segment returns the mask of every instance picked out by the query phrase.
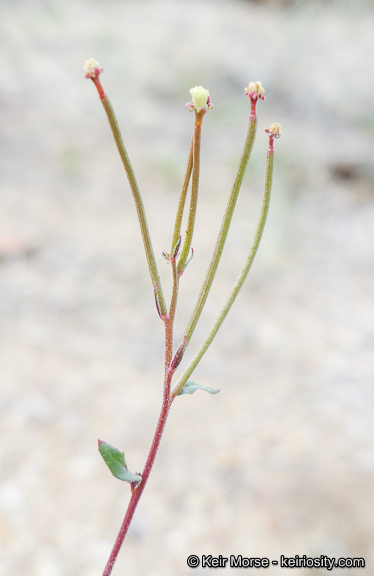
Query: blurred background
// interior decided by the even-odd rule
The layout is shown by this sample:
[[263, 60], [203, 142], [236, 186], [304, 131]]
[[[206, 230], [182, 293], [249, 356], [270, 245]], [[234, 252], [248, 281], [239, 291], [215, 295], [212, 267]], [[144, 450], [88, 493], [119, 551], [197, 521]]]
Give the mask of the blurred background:
[[[102, 573], [130, 497], [128, 487], [111, 477], [97, 451], [98, 437], [124, 450], [131, 471], [142, 469], [158, 415], [162, 390], [163, 328], [156, 312], [132, 199], [99, 99], [91, 82], [84, 79], [83, 62], [93, 56], [105, 68], [102, 80], [116, 111], [143, 195], [166, 295], [170, 295], [170, 270], [159, 255], [171, 242], [173, 220], [184, 172], [194, 117], [185, 108], [190, 88], [199, 83], [210, 90], [215, 109], [204, 118], [200, 199], [194, 243], [195, 256], [183, 277], [176, 333], [179, 340], [203, 279], [244, 142], [250, 107], [243, 90], [250, 80], [262, 80], [267, 100], [258, 104], [259, 122], [257, 139], [221, 267], [186, 361], [201, 342], [230, 290], [249, 249], [261, 200], [267, 141], [264, 131], [273, 121], [281, 123], [284, 135], [277, 141], [273, 196], [266, 232], [252, 273], [216, 340], [193, 377], [196, 382], [222, 390], [215, 397], [201, 392], [175, 400], [155, 467], [113, 574], [164, 576], [191, 574], [185, 560], [189, 554], [264, 556], [277, 560], [280, 554], [366, 558], [365, 574], [373, 574], [374, 501], [373, 416], [374, 323], [373, 290], [374, 167], [373, 2], [360, 0], [345, 1], [85, 0], [1, 0], [0, 167], [0, 336], [1, 340], [0, 433], [0, 576], [95, 576]], [[279, 567], [270, 569], [271, 574], [285, 574]], [[195, 576], [210, 572], [196, 568]]]

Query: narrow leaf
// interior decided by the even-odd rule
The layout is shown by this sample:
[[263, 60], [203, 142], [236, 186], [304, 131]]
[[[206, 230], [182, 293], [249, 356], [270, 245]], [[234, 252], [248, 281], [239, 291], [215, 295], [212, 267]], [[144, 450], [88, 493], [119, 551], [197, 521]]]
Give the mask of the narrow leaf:
[[131, 482], [140, 482], [142, 478], [140, 475], [134, 474], [129, 471], [126, 464], [124, 453], [119, 451], [118, 449], [106, 442], [99, 440], [98, 443], [99, 447], [99, 451], [109, 469], [113, 475], [113, 476], [122, 481]]
[[193, 394], [196, 390], [200, 389], [208, 392], [211, 394], [215, 394], [219, 392], [221, 390], [218, 390], [198, 384], [192, 381], [187, 381], [179, 393], [179, 395], [186, 394]]
[[184, 272], [187, 266], [190, 262], [192, 259], [194, 255], [194, 251], [192, 247], [191, 249], [191, 255], [189, 259], [186, 262], [182, 270], [183, 271], [178, 272], [179, 276], [181, 276]]

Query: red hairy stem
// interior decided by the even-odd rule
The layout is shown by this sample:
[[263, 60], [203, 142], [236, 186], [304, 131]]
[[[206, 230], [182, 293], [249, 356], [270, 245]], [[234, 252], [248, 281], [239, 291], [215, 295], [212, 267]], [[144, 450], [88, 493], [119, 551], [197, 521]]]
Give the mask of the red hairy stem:
[[138, 503], [145, 487], [154, 463], [164, 430], [171, 405], [173, 400], [170, 396], [170, 385], [173, 372], [168, 370], [165, 375], [164, 390], [162, 406], [159, 418], [150, 449], [144, 469], [142, 473], [142, 478], [141, 482], [136, 488], [132, 489], [132, 495], [123, 521], [111, 553], [102, 576], [110, 576], [114, 565], [127, 533]]
[[99, 75], [94, 78], [92, 78], [92, 80], [98, 92], [99, 96], [101, 100], [105, 100], [104, 99], [106, 95], [99, 78]]
[[171, 366], [172, 362], [173, 344], [173, 330], [176, 300], [178, 291], [178, 277], [176, 273], [175, 257], [172, 262], [173, 274], [173, 296], [169, 313], [162, 317], [165, 324], [165, 374], [164, 381], [163, 398], [161, 410], [156, 428], [143, 472], [141, 482], [136, 487], [132, 487], [132, 493], [124, 519], [121, 526], [103, 574], [103, 576], [110, 576], [114, 565], [126, 536], [138, 503], [140, 499], [149, 477], [159, 448], [171, 405], [174, 399], [171, 395], [171, 382], [175, 367]]

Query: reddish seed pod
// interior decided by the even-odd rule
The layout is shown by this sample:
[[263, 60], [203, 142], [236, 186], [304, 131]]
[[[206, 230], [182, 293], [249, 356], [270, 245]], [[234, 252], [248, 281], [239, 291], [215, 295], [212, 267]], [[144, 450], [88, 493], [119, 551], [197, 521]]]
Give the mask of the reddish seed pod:
[[181, 244], [182, 237], [180, 235], [173, 249], [172, 254], [172, 258], [174, 259], [178, 256]]
[[178, 348], [171, 363], [170, 368], [172, 371], [176, 370], [182, 360], [185, 351], [187, 346], [187, 336], [185, 335], [182, 342]]

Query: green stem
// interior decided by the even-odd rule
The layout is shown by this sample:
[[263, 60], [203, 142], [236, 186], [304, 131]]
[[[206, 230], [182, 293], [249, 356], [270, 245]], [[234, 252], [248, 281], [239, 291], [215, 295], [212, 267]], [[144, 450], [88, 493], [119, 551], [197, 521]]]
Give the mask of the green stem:
[[233, 289], [227, 301], [223, 307], [217, 319], [208, 334], [205, 340], [186, 369], [172, 393], [172, 398], [178, 395], [196, 367], [212, 342], [242, 287], [254, 260], [256, 254], [261, 240], [268, 212], [272, 181], [274, 152], [271, 141], [267, 154], [267, 162], [266, 167], [264, 192], [260, 217], [255, 235], [250, 252]]
[[189, 342], [194, 331], [206, 301], [218, 267], [229, 229], [239, 193], [252, 149], [255, 137], [257, 124], [257, 116], [253, 112], [250, 116], [248, 130], [239, 166], [221, 226], [212, 258], [210, 263], [193, 311], [187, 327], [185, 331], [187, 338], [187, 342]]
[[171, 248], [170, 254], [168, 259], [172, 267], [172, 275], [173, 279], [171, 300], [168, 314], [163, 319], [165, 323], [165, 369], [168, 369], [172, 361], [173, 351], [174, 324], [179, 288], [179, 281], [180, 277], [177, 272], [177, 258], [181, 241], [180, 231], [189, 183], [191, 178], [193, 163], [193, 147], [194, 137], [192, 136], [185, 175], [178, 205]]
[[171, 262], [173, 277], [172, 293], [170, 306], [169, 311], [167, 315], [164, 320], [165, 324], [165, 371], [169, 368], [172, 360], [173, 352], [174, 325], [176, 308], [179, 288], [179, 280], [180, 278], [177, 273], [176, 266], [176, 260], [174, 257]]
[[177, 243], [180, 236], [181, 227], [183, 215], [189, 183], [190, 182], [193, 165], [193, 156], [194, 138], [192, 135], [190, 146], [188, 158], [186, 171], [184, 179], [180, 197], [177, 210], [175, 223], [172, 243], [171, 250], [171, 254], [174, 248]]
[[148, 265], [150, 275], [153, 287], [155, 286], [156, 295], [160, 310], [160, 316], [164, 316], [167, 312], [159, 275], [152, 245], [144, 206], [137, 181], [123, 141], [116, 116], [110, 101], [103, 89], [98, 76], [92, 80], [97, 89], [109, 123], [124, 168], [126, 172], [135, 203]]
[[183, 273], [190, 250], [193, 236], [196, 213], [198, 196], [198, 191], [200, 167], [200, 156], [201, 134], [201, 126], [203, 114], [201, 111], [200, 113], [196, 113], [196, 120], [194, 129], [193, 144], [193, 168], [192, 177], [191, 196], [189, 213], [186, 234], [181, 254], [177, 267], [177, 271], [180, 276]]

